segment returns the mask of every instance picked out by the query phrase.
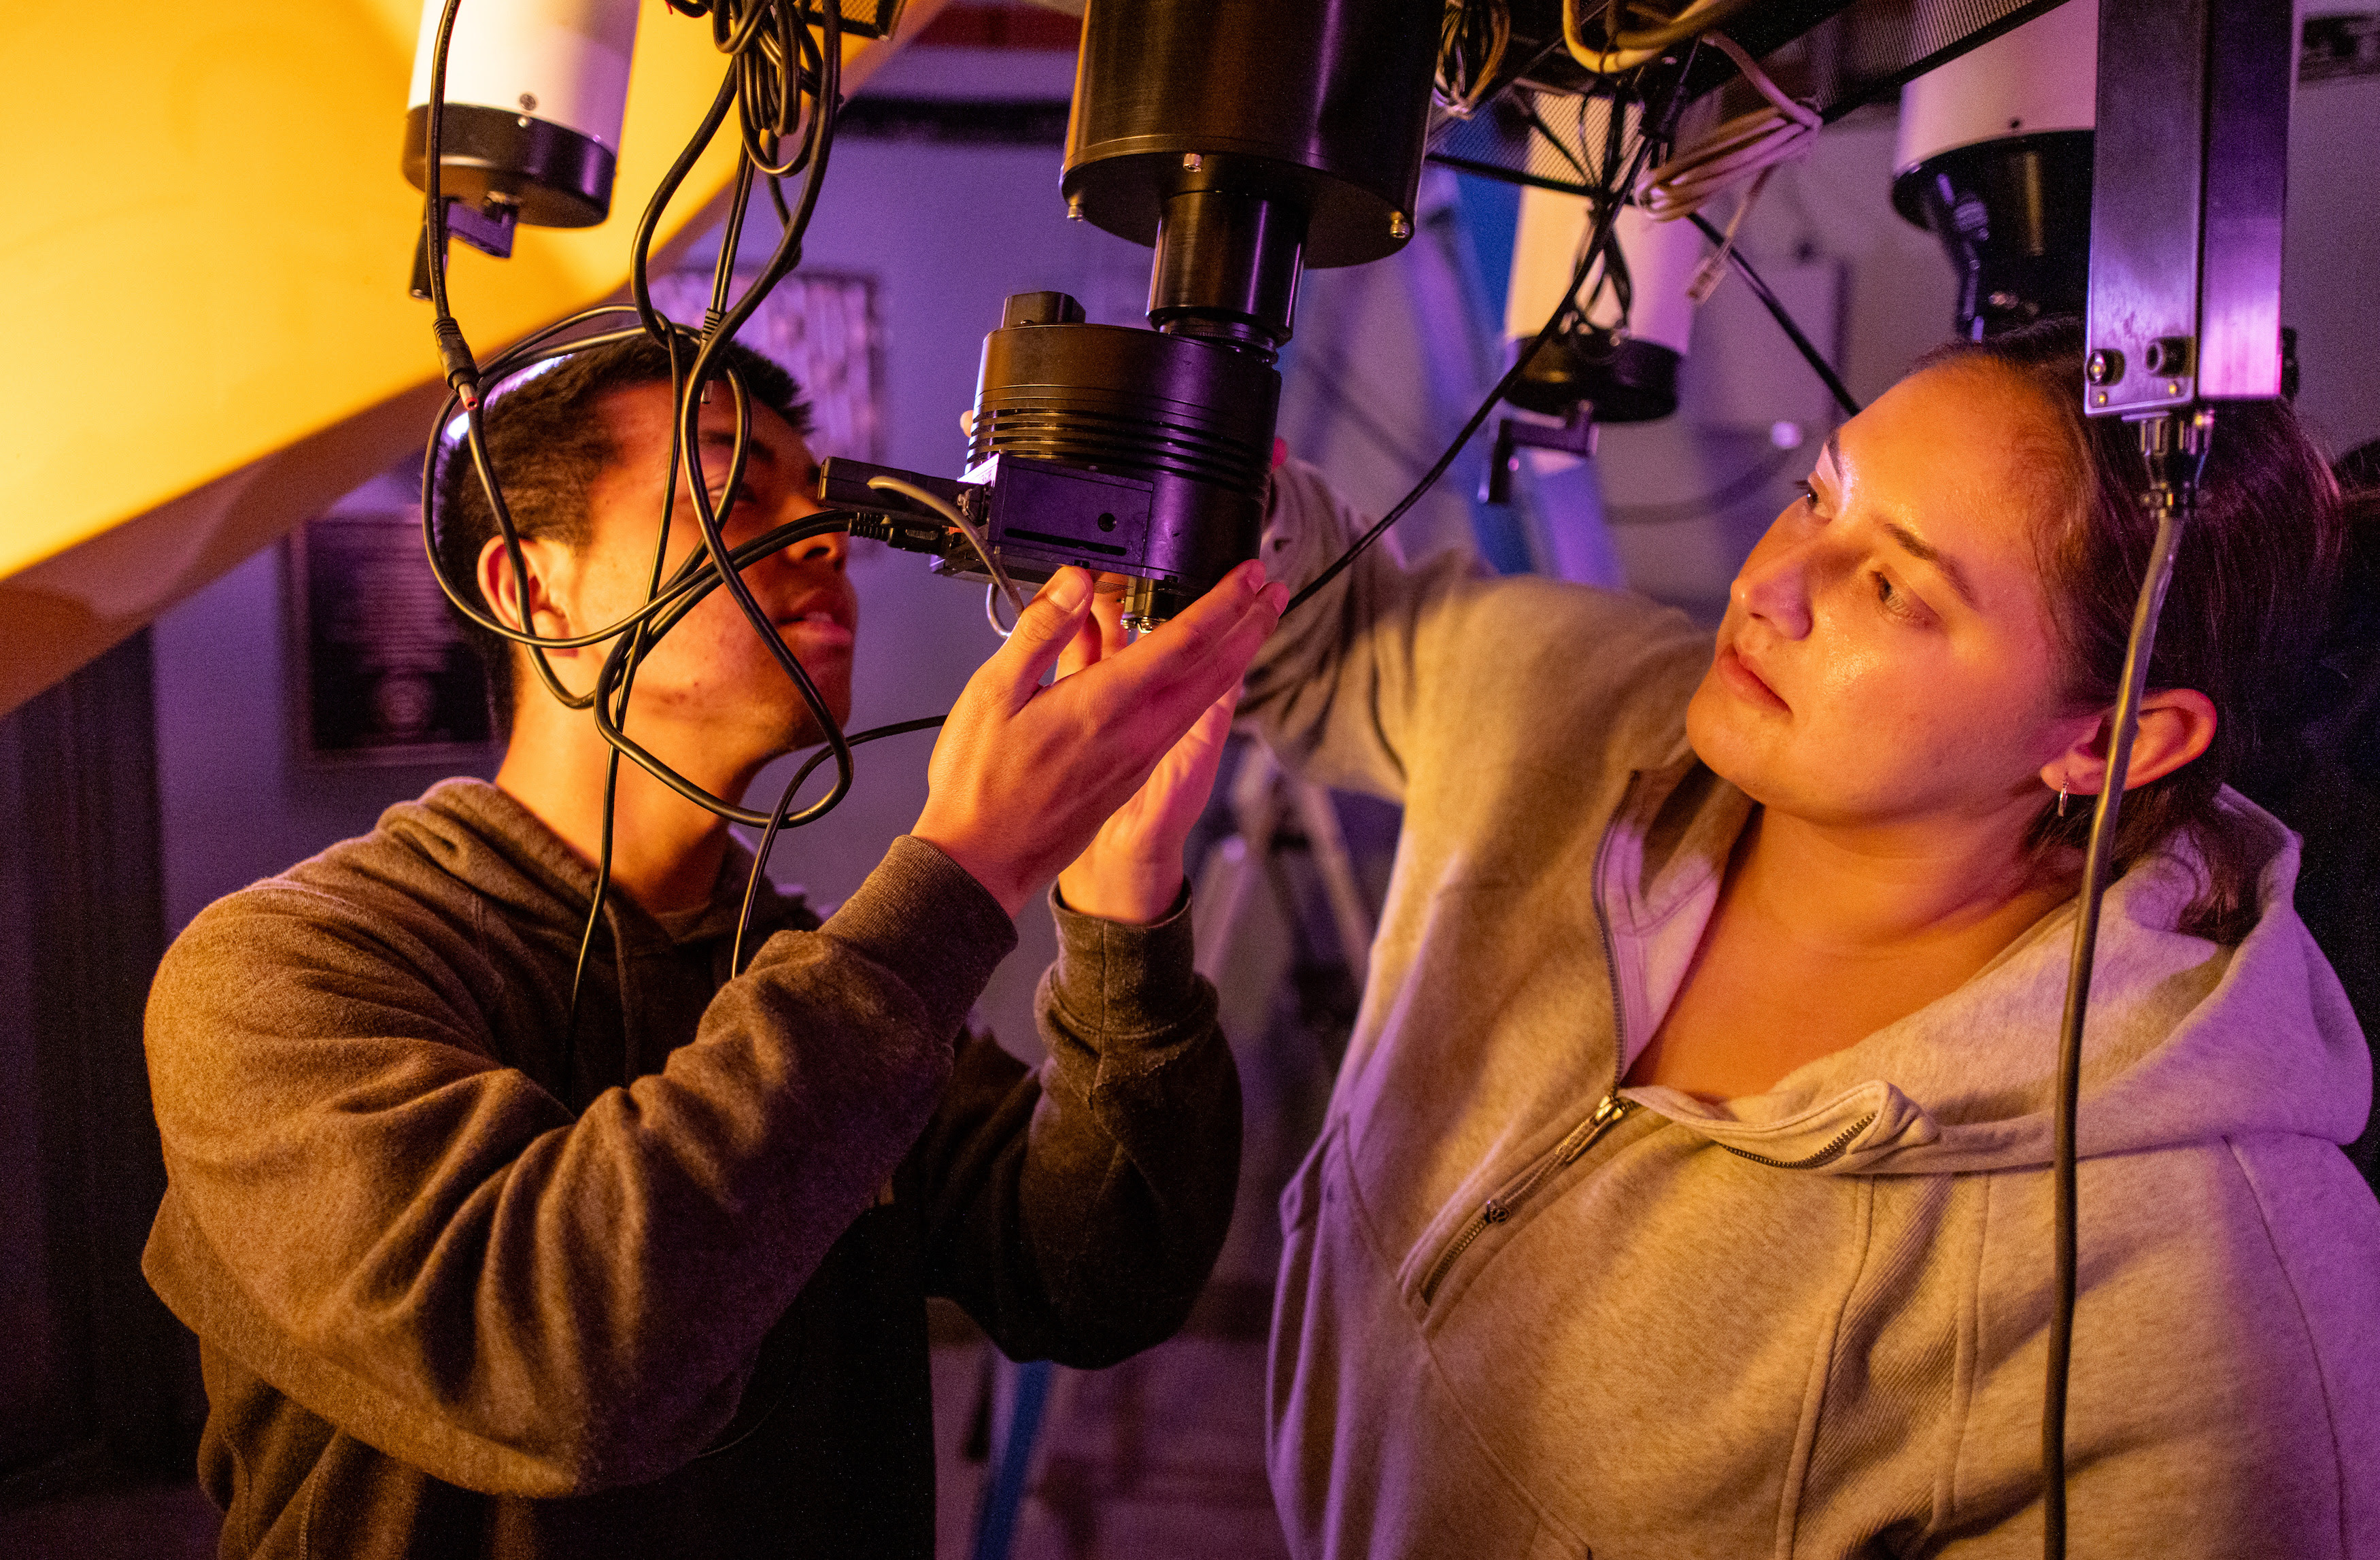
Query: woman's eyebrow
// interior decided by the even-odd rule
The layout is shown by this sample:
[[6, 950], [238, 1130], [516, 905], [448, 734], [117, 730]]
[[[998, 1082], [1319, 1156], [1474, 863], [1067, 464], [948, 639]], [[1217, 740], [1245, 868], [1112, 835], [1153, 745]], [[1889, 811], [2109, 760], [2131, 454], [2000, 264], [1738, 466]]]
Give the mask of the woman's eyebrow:
[[1906, 552], [1935, 567], [1970, 608], [1980, 610], [1978, 602], [1964, 573], [1956, 561], [1905, 527], [1888, 520], [1879, 522], [1880, 528]]

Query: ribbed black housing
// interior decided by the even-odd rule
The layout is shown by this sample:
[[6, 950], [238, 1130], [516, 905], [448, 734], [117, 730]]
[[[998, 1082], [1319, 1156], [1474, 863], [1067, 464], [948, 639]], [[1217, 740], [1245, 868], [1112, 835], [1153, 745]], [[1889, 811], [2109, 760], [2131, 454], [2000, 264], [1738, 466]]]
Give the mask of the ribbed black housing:
[[1144, 245], [1155, 245], [1164, 201], [1184, 189], [1221, 189], [1288, 203], [1305, 215], [1304, 262], [1320, 268], [1360, 263], [1392, 254], [1405, 242], [1421, 162], [1443, 0], [1091, 0], [1086, 11], [1062, 189], [1092, 224]]
[[1179, 605], [1203, 592], [1239, 562], [1255, 555], [1261, 522], [1280, 385], [1280, 374], [1258, 358], [1193, 337], [1111, 326], [1062, 322], [1010, 325], [986, 337], [969, 454], [971, 467], [1002, 453], [1151, 482], [1154, 503], [1145, 555], [1115, 568], [1162, 582]]

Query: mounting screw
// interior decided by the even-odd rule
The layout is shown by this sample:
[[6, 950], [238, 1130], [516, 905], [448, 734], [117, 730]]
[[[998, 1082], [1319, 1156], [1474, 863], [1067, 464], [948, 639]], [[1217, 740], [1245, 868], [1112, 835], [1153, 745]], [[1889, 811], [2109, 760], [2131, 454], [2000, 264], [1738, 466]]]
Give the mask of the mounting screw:
[[1190, 152], [1184, 155], [1182, 165], [1184, 170], [1195, 172], [1200, 170], [1203, 165], [1201, 153]]
[[2180, 396], [2182, 387], [2180, 382], [2177, 380], [2167, 380], [2165, 386], [2165, 394], [2169, 396]]
[[533, 93], [525, 91], [519, 94], [517, 101], [519, 107], [523, 113], [533, 113], [538, 106], [538, 99]]
[[1401, 211], [1391, 213], [1390, 223], [1390, 234], [1392, 238], [1402, 239], [1410, 237], [1412, 230], [1410, 222], [1406, 213]]
[[2091, 352], [2086, 366], [2086, 377], [2094, 385], [2104, 385], [2120, 381], [2124, 372], [2124, 364], [2121, 353], [2113, 349], [2102, 348]]

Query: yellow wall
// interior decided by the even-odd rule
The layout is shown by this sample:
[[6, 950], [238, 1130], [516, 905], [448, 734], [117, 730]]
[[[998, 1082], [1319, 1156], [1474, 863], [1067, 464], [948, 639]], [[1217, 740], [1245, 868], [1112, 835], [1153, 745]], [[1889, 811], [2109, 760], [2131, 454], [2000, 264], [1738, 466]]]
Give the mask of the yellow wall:
[[[13, 708], [375, 471], [419, 447], [441, 392], [427, 307], [407, 292], [421, 201], [397, 169], [419, 7], [413, 0], [140, 0], [112, 8], [16, 3], [0, 8], [0, 144], [11, 148], [0, 217], [0, 713]], [[513, 259], [497, 262], [454, 246], [452, 304], [480, 356], [625, 286], [628, 237], [647, 198], [714, 94], [723, 67], [706, 24], [645, 0], [610, 221], [589, 230], [521, 229]], [[730, 126], [682, 192], [664, 237], [696, 232], [732, 171]], [[845, 91], [855, 90], [896, 43], [846, 45]], [[901, 36], [914, 36], [943, 0], [909, 0]]]

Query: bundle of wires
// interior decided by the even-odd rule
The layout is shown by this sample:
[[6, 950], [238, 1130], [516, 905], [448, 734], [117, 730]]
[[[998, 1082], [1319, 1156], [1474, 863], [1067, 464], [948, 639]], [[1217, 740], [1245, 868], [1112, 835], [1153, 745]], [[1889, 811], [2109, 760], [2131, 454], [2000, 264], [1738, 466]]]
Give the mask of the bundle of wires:
[[1511, 31], [1508, 0], [1450, 0], [1442, 18], [1433, 94], [1440, 108], [1458, 117], [1468, 117], [1494, 92], [1509, 45]]
[[[769, 850], [780, 831], [820, 818], [849, 794], [853, 748], [869, 740], [939, 725], [939, 716], [849, 736], [741, 577], [741, 569], [781, 549], [849, 526], [851, 511], [813, 514], [730, 550], [723, 535], [747, 460], [751, 421], [748, 391], [721, 351], [798, 261], [832, 151], [842, 55], [839, 0], [667, 0], [677, 13], [707, 19], [727, 68], [712, 104], [648, 201], [631, 241], [631, 305], [589, 310], [564, 319], [481, 366], [471, 355], [449, 303], [446, 281], [446, 201], [441, 188], [441, 134], [448, 58], [460, 0], [445, 0], [433, 43], [427, 128], [424, 213], [434, 335], [451, 392], [436, 420], [442, 430], [461, 412], [461, 445], [448, 458], [469, 458], [494, 518], [516, 587], [526, 600], [527, 568], [519, 536], [487, 448], [483, 392], [554, 359], [642, 334], [668, 348], [674, 406], [670, 469], [682, 474], [703, 546], [664, 580], [679, 484], [666, 483], [645, 603], [615, 623], [572, 637], [549, 637], [498, 620], [437, 567], [436, 466], [442, 442], [433, 436], [425, 463], [420, 512], [424, 544], [441, 588], [460, 613], [502, 640], [524, 646], [545, 690], [567, 707], [589, 709], [609, 746], [597, 879], [575, 969], [564, 1068], [566, 1091], [574, 1079], [577, 1014], [590, 952], [608, 893], [620, 761], [624, 755], [685, 798], [725, 818], [763, 829], [735, 941], [737, 965]], [[710, 592], [722, 586], [797, 689], [827, 744], [766, 813], [711, 794], [632, 739], [625, 731], [637, 669], [657, 642]], [[698, 330], [664, 318], [652, 305], [650, 252], [663, 216], [731, 112], [736, 115], [740, 152], [706, 316]], [[714, 503], [697, 436], [705, 385], [724, 383], [734, 398], [735, 428], [726, 481]], [[765, 187], [783, 226], [777, 248], [739, 297], [733, 292], [745, 222], [756, 183]], [[555, 676], [547, 652], [610, 644], [592, 689], [575, 695]], [[793, 810], [801, 784], [830, 758], [836, 774], [829, 792], [807, 809]], [[783, 181], [798, 181], [789, 201]]]
[[[1654, 64], [1678, 45], [1699, 39], [1755, 5], [1760, 0], [1694, 0], [1673, 16], [1663, 16], [1633, 0], [1562, 0], [1563, 42], [1573, 58], [1585, 68], [1597, 76], [1618, 76]], [[1625, 12], [1653, 17], [1653, 26], [1630, 30], [1622, 22]]]

